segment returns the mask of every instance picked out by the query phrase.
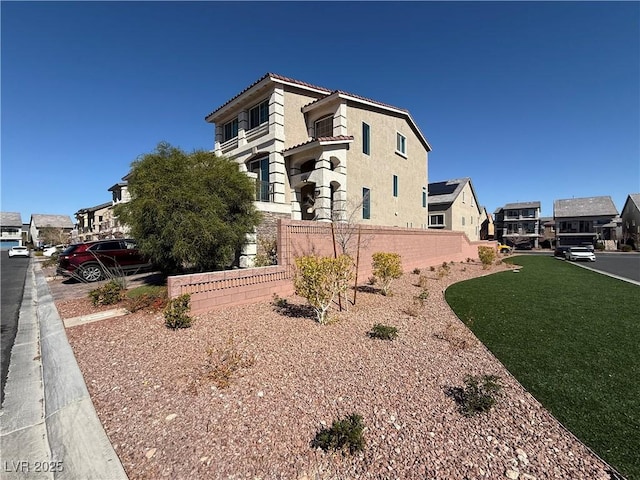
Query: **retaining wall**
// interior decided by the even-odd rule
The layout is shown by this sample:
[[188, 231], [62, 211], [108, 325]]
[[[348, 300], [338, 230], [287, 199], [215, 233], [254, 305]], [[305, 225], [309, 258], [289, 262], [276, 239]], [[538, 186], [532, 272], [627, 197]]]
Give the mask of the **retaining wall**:
[[360, 234], [360, 245], [358, 279], [360, 284], [365, 283], [372, 272], [371, 257], [374, 252], [382, 251], [399, 253], [402, 257], [403, 269], [407, 272], [417, 268], [424, 268], [452, 261], [463, 261], [468, 258], [478, 259], [477, 247], [481, 245], [495, 246], [495, 242], [471, 242], [464, 233], [442, 230], [427, 230], [392, 227], [366, 226], [337, 226], [332, 234], [331, 223], [308, 221], [278, 220], [278, 265], [274, 266], [168, 277], [168, 287], [170, 299], [185, 293], [191, 294], [191, 311], [196, 314], [227, 306], [245, 304], [271, 299], [274, 294], [281, 296], [291, 295], [294, 291], [292, 282], [296, 257], [311, 254], [332, 256], [334, 251], [334, 235], [338, 244], [337, 251], [341, 253], [340, 243], [346, 243], [348, 252], [355, 258], [357, 254], [358, 234]]

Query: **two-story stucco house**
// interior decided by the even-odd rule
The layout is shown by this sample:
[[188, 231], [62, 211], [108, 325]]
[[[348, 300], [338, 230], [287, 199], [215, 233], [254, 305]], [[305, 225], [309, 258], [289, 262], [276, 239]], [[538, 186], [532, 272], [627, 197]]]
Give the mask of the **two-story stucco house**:
[[615, 250], [618, 237], [618, 212], [610, 196], [578, 198], [556, 200], [554, 204], [554, 220], [556, 224], [556, 246], [568, 246], [588, 244], [595, 245], [596, 241], [602, 242], [607, 250]]
[[65, 243], [69, 242], [74, 225], [71, 219], [68, 215], [48, 214], [32, 214], [29, 229], [29, 240], [35, 247], [43, 246], [46, 242], [41, 236], [41, 230], [45, 228], [52, 229], [55, 233], [54, 238], [49, 240], [54, 240], [54, 243]]
[[486, 219], [484, 209], [479, 205], [475, 191], [469, 177], [461, 178], [428, 184], [428, 208], [429, 218], [428, 229], [443, 229], [464, 232], [471, 241], [480, 241], [480, 232], [483, 223]]
[[495, 213], [496, 231], [496, 239], [502, 243], [519, 248], [538, 248], [542, 230], [540, 219], [541, 204], [538, 200], [529, 202], [509, 203], [497, 209]]
[[20, 212], [0, 212], [0, 250], [7, 250], [15, 246], [23, 246], [23, 236], [22, 231], [23, 225]]
[[76, 219], [76, 226], [72, 240], [74, 241], [83, 242], [107, 238], [110, 234], [107, 228], [112, 218], [112, 203], [108, 202], [96, 206], [80, 209], [74, 214]]
[[215, 125], [215, 153], [236, 161], [242, 170], [256, 180], [256, 205], [265, 215], [267, 222], [279, 218], [327, 221], [349, 218], [357, 223], [420, 228], [427, 228], [427, 165], [430, 146], [408, 111], [346, 92], [328, 89], [279, 75], [268, 73], [206, 116], [206, 121]]
[[640, 249], [640, 193], [628, 195], [622, 210], [621, 216], [622, 224], [622, 239], [624, 243], [630, 245], [635, 249]]

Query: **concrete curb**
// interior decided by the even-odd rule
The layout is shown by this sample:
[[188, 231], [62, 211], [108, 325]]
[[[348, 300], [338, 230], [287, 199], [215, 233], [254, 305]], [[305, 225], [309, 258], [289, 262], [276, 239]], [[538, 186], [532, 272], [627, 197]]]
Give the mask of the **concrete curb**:
[[18, 331], [12, 352], [3, 405], [0, 435], [3, 461], [0, 469], [3, 478], [84, 479], [128, 479], [126, 474], [98, 418], [51, 295], [39, 264], [32, 262], [29, 269], [18, 324]]
[[91, 314], [75, 317], [70, 318], [63, 321], [66, 328], [70, 327], [102, 320], [126, 315], [130, 313], [127, 309], [123, 308], [119, 308]]

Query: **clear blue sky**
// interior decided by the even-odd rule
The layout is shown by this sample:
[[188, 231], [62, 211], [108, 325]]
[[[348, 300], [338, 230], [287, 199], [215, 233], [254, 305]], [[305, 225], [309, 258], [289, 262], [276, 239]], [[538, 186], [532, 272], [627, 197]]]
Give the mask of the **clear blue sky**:
[[341, 89], [409, 110], [433, 148], [429, 158], [429, 182], [470, 176], [480, 201], [491, 212], [508, 202], [541, 201], [543, 215], [552, 216], [554, 199], [610, 195], [620, 212], [628, 194], [640, 192], [640, 2], [425, 2], [285, 3], [169, 2], [1, 2], [2, 211], [19, 211], [26, 223], [32, 213], [73, 214], [79, 209], [110, 201], [108, 189], [125, 175], [136, 156], [152, 151], [160, 140], [189, 150], [213, 148], [213, 127], [203, 117], [269, 71], [332, 89]]

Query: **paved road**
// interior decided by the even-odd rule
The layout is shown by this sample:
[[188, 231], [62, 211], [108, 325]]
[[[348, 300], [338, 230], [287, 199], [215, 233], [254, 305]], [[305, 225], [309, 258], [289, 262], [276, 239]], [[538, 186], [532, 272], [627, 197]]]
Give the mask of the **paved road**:
[[588, 263], [588, 267], [596, 270], [612, 274], [639, 282], [640, 282], [640, 254], [634, 253], [613, 253], [604, 252], [600, 253], [596, 253], [596, 263]]
[[0, 403], [4, 402], [4, 393], [8, 370], [10, 355], [15, 339], [17, 330], [18, 316], [23, 296], [24, 286], [26, 274], [30, 259], [19, 257], [9, 259], [6, 251], [0, 251], [0, 270], [1, 274], [0, 283], [0, 289], [2, 293], [0, 300], [0, 315], [1, 319], [0, 332], [0, 368], [1, 380]]

